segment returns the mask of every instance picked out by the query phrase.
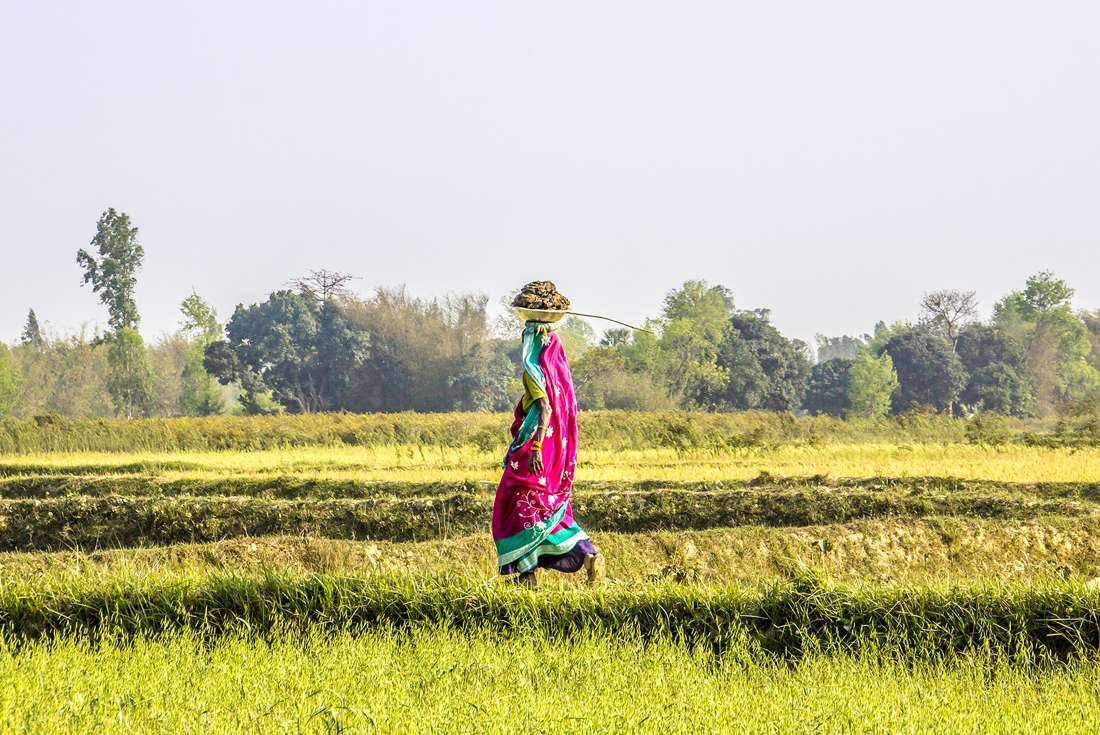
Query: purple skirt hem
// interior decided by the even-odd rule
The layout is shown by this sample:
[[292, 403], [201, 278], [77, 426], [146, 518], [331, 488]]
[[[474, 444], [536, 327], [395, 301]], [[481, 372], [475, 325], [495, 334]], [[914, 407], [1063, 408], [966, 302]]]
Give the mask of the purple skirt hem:
[[[550, 569], [566, 573], [573, 573], [578, 571], [583, 567], [584, 557], [598, 553], [596, 548], [590, 539], [583, 539], [577, 543], [571, 551], [558, 555], [543, 555], [538, 559], [537, 568]], [[514, 562], [500, 567], [500, 574], [505, 575], [517, 574], [517, 570]]]

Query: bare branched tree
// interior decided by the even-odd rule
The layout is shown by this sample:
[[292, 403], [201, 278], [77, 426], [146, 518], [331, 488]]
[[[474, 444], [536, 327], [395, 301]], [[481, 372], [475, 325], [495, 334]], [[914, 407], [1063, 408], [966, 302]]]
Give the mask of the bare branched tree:
[[975, 291], [942, 290], [925, 294], [921, 302], [922, 320], [941, 329], [952, 345], [956, 347], [960, 331], [967, 324], [973, 321], [979, 309]]
[[293, 287], [301, 293], [307, 293], [322, 301], [327, 301], [334, 297], [346, 295], [348, 291], [348, 284], [357, 277], [344, 273], [322, 269], [320, 270], [313, 270], [306, 276], [291, 280], [287, 285]]

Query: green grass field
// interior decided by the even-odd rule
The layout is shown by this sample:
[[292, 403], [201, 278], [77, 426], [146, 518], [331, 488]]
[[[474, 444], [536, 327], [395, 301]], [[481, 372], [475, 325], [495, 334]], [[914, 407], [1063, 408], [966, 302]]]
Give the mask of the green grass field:
[[1089, 582], [1100, 575], [1100, 451], [1089, 426], [947, 421], [932, 416], [856, 423], [746, 415], [608, 414], [587, 417], [575, 495], [575, 514], [608, 557], [608, 581], [593, 591], [576, 578], [545, 572], [539, 595], [515, 592], [496, 577], [487, 527], [503, 444], [502, 416], [295, 417], [137, 422], [0, 422], [0, 579], [0, 720], [4, 732], [480, 732], [484, 731], [627, 732], [725, 730], [756, 732], [1093, 732], [1100, 712], [1100, 593]]
[[283, 637], [268, 641], [233, 636], [213, 646], [191, 635], [93, 644], [73, 638], [0, 654], [0, 729], [10, 733], [153, 732], [297, 733], [302, 732], [519, 732], [590, 733], [807, 732], [974, 733], [1006, 732], [1093, 733], [1100, 700], [1100, 670], [1091, 662], [1037, 675], [1010, 665], [973, 658], [950, 665], [882, 663], [869, 658], [812, 655], [792, 664], [754, 662], [732, 654], [718, 659], [709, 650], [673, 642], [586, 636], [563, 642], [541, 638], [424, 630], [405, 635], [379, 631], [358, 635]]

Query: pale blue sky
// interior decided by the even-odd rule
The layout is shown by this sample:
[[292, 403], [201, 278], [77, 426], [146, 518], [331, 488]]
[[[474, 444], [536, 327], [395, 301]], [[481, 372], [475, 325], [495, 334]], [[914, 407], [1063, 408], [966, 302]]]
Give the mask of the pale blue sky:
[[418, 296], [474, 289], [498, 297], [533, 278], [553, 278], [578, 306], [632, 320], [655, 314], [666, 291], [689, 277], [727, 284], [742, 307], [771, 306], [779, 328], [794, 337], [867, 331], [875, 320], [912, 317], [922, 291], [944, 287], [977, 288], [985, 308], [1035, 270], [1052, 269], [1076, 285], [1079, 306], [1100, 307], [1100, 4], [1093, 2], [938, 1], [732, 2], [554, 1], [444, 2], [39, 2], [0, 0], [0, 243], [6, 275], [0, 295], [0, 340], [15, 339], [30, 305], [58, 332], [105, 320], [105, 312], [81, 281], [74, 253], [91, 238], [98, 213], [110, 205], [128, 212], [141, 229], [147, 254], [137, 297], [148, 337], [175, 327], [178, 304], [193, 287], [225, 315], [313, 267], [359, 274], [361, 289], [405, 283]]

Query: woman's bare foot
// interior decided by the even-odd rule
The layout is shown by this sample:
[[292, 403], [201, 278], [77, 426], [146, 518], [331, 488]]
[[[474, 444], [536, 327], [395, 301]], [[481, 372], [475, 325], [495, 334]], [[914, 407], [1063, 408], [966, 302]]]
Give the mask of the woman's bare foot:
[[595, 584], [603, 580], [606, 575], [606, 558], [598, 551], [595, 555], [586, 555], [583, 564], [586, 571], [589, 584]]
[[538, 583], [535, 571], [521, 573], [519, 574], [515, 581], [516, 585], [534, 591], [538, 590]]

